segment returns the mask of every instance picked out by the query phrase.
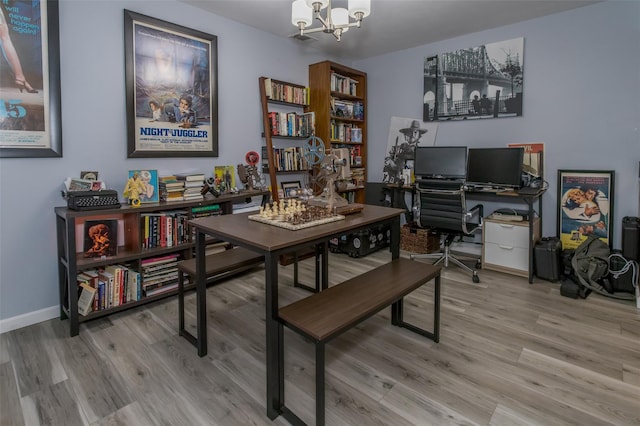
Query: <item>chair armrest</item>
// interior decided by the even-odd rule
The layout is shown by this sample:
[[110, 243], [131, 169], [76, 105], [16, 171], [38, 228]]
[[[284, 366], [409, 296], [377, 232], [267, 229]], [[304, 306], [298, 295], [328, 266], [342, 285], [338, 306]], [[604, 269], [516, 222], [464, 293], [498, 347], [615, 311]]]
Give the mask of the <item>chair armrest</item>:
[[469, 212], [473, 212], [477, 210], [479, 211], [478, 213], [481, 219], [482, 218], [484, 217], [484, 208], [483, 204], [477, 204], [469, 210]]

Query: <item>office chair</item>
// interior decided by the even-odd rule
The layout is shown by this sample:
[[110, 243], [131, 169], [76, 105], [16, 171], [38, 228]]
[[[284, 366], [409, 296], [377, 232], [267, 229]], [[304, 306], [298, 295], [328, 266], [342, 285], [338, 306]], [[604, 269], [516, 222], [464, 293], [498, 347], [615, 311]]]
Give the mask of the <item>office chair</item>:
[[[436, 259], [435, 264], [443, 262], [445, 267], [451, 262], [472, 273], [472, 279], [475, 284], [480, 282], [477, 271], [481, 265], [480, 259], [476, 259], [475, 268], [471, 268], [463, 263], [460, 258], [451, 254], [450, 246], [456, 237], [463, 236], [469, 236], [480, 230], [482, 226], [483, 207], [480, 203], [467, 211], [463, 182], [431, 179], [429, 180], [421, 180], [416, 186], [418, 198], [417, 210], [414, 215], [420, 227], [433, 229], [445, 235], [444, 246], [440, 253], [420, 254], [410, 254], [410, 260], [427, 258]], [[477, 221], [472, 221], [477, 215]]]

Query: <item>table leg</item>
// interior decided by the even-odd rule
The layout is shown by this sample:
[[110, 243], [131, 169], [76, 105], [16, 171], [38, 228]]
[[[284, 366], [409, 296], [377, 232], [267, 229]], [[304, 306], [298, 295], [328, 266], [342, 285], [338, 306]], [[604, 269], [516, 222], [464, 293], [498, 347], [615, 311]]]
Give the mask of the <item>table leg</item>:
[[283, 332], [281, 327], [278, 327], [278, 256], [267, 252], [265, 256], [265, 304], [266, 310], [265, 314], [266, 322], [266, 371], [267, 415], [269, 419], [273, 420], [281, 414], [284, 403], [284, 373]]
[[390, 246], [390, 250], [392, 255], [392, 259], [397, 259], [400, 255], [400, 217], [396, 216], [391, 223]]
[[[328, 272], [328, 240], [320, 244], [321, 248], [322, 263], [321, 280], [321, 289], [324, 290], [328, 288], [328, 281], [329, 283], [328, 277], [329, 273]], [[318, 270], [316, 268], [316, 275], [318, 274]]]
[[196, 305], [197, 313], [197, 348], [198, 354], [201, 358], [206, 355], [208, 350], [207, 345], [207, 325], [206, 302], [206, 286], [205, 235], [203, 232], [198, 231], [196, 234], [196, 293], [197, 301]]

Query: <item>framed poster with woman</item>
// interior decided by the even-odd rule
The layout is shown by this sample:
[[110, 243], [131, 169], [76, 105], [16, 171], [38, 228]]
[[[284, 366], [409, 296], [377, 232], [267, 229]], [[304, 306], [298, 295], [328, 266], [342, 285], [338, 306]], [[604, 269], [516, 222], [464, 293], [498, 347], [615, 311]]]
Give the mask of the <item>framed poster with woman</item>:
[[577, 248], [589, 235], [595, 235], [610, 246], [612, 245], [613, 226], [614, 188], [615, 171], [558, 170], [558, 217], [557, 232], [561, 239], [563, 250]]
[[2, 53], [0, 57], [0, 157], [62, 157], [62, 146], [59, 47], [58, 0], [1, 0], [0, 5], [0, 45]]

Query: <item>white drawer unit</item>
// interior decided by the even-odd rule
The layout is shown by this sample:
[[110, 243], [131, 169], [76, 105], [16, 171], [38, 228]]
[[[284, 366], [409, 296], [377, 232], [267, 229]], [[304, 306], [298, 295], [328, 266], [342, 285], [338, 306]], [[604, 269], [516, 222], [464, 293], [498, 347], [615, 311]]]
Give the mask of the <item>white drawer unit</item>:
[[[520, 222], [502, 221], [491, 219], [484, 219], [483, 226], [483, 240], [482, 263], [485, 269], [495, 270], [525, 277], [529, 277], [529, 259], [533, 254], [529, 248], [534, 246], [529, 244], [529, 221]], [[539, 238], [539, 218], [535, 218], [533, 230], [533, 243]]]

